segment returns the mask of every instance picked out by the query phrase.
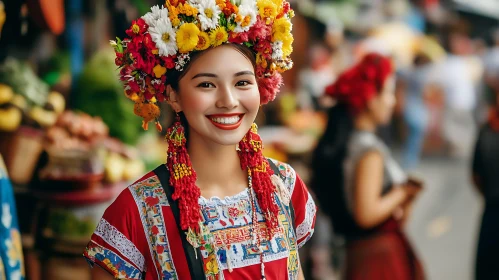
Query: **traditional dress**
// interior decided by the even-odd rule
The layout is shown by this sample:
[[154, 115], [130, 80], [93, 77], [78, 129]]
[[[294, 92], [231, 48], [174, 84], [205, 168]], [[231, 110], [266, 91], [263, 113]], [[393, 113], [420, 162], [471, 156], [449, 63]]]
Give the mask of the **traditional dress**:
[[388, 193], [395, 185], [404, 183], [407, 179], [405, 174], [392, 157], [386, 145], [373, 133], [364, 131], [355, 131], [351, 136], [344, 165], [346, 204], [348, 209], [345, 211], [346, 219], [351, 221], [342, 229], [347, 241], [347, 254], [345, 275], [347, 280], [417, 280], [424, 279], [422, 268], [398, 222], [392, 218], [371, 229], [363, 229], [355, 224], [353, 218], [353, 195], [355, 170], [359, 160], [369, 151], [377, 151], [382, 155], [384, 163], [384, 181], [381, 195]]
[[[176, 223], [163, 188], [157, 176], [151, 172], [124, 190], [111, 206], [106, 211], [98, 225], [84, 254], [91, 264], [97, 264], [119, 279], [192, 279]], [[250, 230], [252, 218], [251, 197], [255, 197], [253, 191], [245, 191], [230, 197], [222, 198], [214, 197], [209, 199], [201, 197], [199, 201], [202, 213], [203, 223], [209, 231], [208, 235], [215, 240], [214, 246], [202, 246], [201, 250], [206, 278], [214, 280], [219, 271], [224, 271], [221, 275], [223, 279], [257, 279], [260, 275], [260, 254], [251, 241]], [[298, 250], [312, 235], [315, 223], [316, 207], [308, 190], [296, 172], [287, 164], [275, 162], [284, 178], [284, 185], [290, 193], [295, 218], [293, 223], [285, 205], [279, 195], [275, 196], [280, 209], [279, 214], [280, 229], [271, 240], [264, 237], [262, 244], [264, 253], [265, 275], [267, 280], [297, 279], [299, 267]], [[257, 214], [261, 236], [266, 236], [266, 225], [257, 203]]]

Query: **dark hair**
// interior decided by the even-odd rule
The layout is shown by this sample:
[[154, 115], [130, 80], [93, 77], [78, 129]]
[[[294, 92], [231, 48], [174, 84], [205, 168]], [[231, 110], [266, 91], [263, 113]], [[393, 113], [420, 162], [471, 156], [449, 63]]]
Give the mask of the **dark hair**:
[[311, 186], [317, 196], [320, 207], [326, 215], [330, 217], [332, 221], [334, 231], [340, 234], [344, 234], [350, 231], [355, 225], [347, 206], [346, 195], [344, 189], [345, 178], [343, 172], [343, 164], [346, 156], [348, 140], [354, 128], [354, 126], [350, 111], [347, 105], [341, 103], [329, 109], [328, 114], [328, 122], [327, 127], [316, 148], [313, 154], [312, 166], [313, 174]]

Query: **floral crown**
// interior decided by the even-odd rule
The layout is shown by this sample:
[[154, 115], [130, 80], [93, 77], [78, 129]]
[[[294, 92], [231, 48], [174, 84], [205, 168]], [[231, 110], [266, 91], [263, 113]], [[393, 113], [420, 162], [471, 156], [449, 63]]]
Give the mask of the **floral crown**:
[[374, 97], [382, 88], [387, 78], [393, 73], [394, 69], [392, 61], [388, 58], [376, 53], [369, 53], [363, 57], [361, 61], [357, 64], [340, 75], [336, 81], [325, 89], [325, 94], [335, 99], [340, 103], [347, 105], [352, 114], [356, 114], [365, 109], [368, 100]]
[[136, 103], [134, 112], [139, 116], [144, 118], [144, 129], [147, 129], [147, 122], [156, 120], [159, 115], [159, 109], [154, 103], [166, 101], [167, 72], [172, 71], [181, 72], [190, 60], [192, 53], [201, 51], [227, 43], [241, 44], [251, 49], [256, 55], [256, 75], [260, 92], [260, 104], [265, 104], [274, 99], [282, 82], [281, 73], [292, 68], [291, 54], [293, 40], [291, 19], [295, 14], [286, 0], [166, 0], [165, 5], [152, 7], [149, 13], [134, 21], [126, 33], [130, 37], [123, 40], [111, 41], [116, 53], [115, 64], [120, 67], [120, 78], [125, 84], [125, 95]]

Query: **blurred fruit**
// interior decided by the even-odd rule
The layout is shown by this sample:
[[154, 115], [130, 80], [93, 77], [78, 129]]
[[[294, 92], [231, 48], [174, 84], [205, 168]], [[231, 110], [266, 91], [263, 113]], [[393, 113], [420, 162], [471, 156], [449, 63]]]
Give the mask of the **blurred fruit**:
[[37, 106], [35, 106], [30, 110], [29, 115], [29, 117], [33, 119], [36, 122], [43, 127], [47, 127], [51, 126], [56, 123], [57, 118], [57, 114], [54, 112], [46, 110], [41, 107]]
[[143, 161], [139, 159], [133, 159], [131, 160], [126, 160], [125, 167], [123, 174], [123, 180], [130, 181], [139, 179], [140, 176], [144, 174], [145, 169], [145, 165]]
[[107, 182], [114, 183], [121, 181], [123, 178], [126, 167], [126, 162], [124, 158], [123, 158], [118, 154], [114, 153], [110, 153], [106, 159], [105, 166], [105, 179]]
[[0, 84], [0, 104], [3, 104], [8, 102], [13, 98], [14, 94], [12, 88], [4, 84]]
[[12, 106], [5, 109], [0, 109], [0, 130], [2, 131], [11, 132], [17, 130], [21, 123], [22, 117], [22, 113], [19, 109]]
[[22, 96], [17, 94], [16, 93], [10, 101], [10, 103], [14, 105], [20, 109], [24, 111], [25, 110], [27, 110], [28, 106], [26, 99]]
[[64, 97], [59, 92], [53, 91], [48, 95], [47, 103], [53, 106], [54, 110], [57, 114], [61, 114], [65, 109], [65, 105], [66, 106]]

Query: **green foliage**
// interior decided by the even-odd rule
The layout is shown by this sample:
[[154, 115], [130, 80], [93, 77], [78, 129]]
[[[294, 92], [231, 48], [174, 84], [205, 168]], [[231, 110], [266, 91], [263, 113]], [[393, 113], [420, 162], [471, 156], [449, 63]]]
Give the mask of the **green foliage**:
[[29, 64], [12, 58], [10, 58], [5, 61], [3, 65], [0, 65], [0, 83], [8, 85], [12, 88], [14, 92], [23, 96], [30, 105], [35, 105], [42, 106], [46, 103], [49, 91], [49, 86], [37, 76]]
[[72, 98], [74, 109], [80, 110], [94, 116], [100, 116], [110, 129], [110, 135], [119, 139], [128, 144], [134, 145], [143, 131], [141, 127], [141, 119], [133, 114], [133, 103], [125, 97], [124, 93], [123, 84], [119, 80], [117, 68], [114, 62], [114, 56], [113, 52], [105, 51], [100, 51], [91, 58], [86, 65], [78, 82], [78, 88]]

